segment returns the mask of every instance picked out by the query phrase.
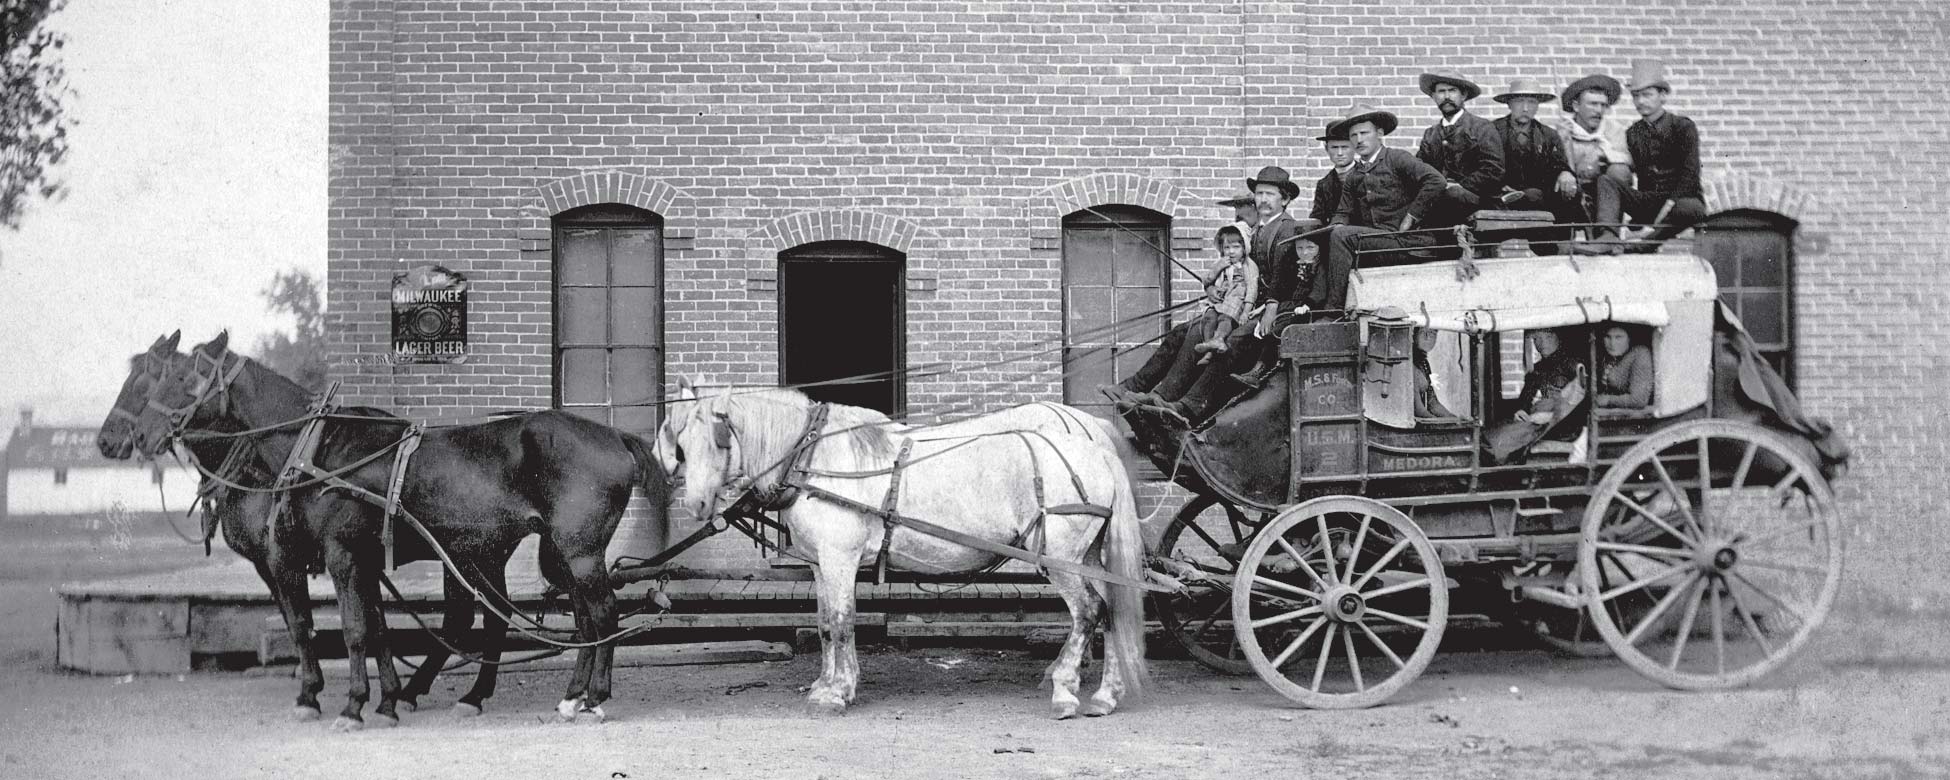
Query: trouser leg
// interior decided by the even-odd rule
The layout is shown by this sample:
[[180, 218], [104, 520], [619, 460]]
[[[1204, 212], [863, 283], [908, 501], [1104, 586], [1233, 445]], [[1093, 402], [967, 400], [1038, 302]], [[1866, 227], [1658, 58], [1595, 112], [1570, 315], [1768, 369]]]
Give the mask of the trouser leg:
[[1188, 337], [1198, 322], [1194, 321], [1174, 327], [1166, 333], [1149, 359], [1132, 375], [1117, 383], [1117, 389], [1129, 392], [1142, 392], [1150, 389], [1165, 378], [1177, 359], [1179, 351], [1197, 340]]

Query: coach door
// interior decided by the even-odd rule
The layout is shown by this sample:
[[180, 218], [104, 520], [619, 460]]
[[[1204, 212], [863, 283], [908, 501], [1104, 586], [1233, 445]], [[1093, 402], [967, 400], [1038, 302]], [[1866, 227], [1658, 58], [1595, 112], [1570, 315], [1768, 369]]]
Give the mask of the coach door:
[[800, 245], [780, 253], [778, 282], [780, 376], [785, 385], [831, 382], [802, 389], [813, 400], [864, 407], [899, 416], [904, 410], [904, 255], [896, 250], [866, 242], [828, 241]]

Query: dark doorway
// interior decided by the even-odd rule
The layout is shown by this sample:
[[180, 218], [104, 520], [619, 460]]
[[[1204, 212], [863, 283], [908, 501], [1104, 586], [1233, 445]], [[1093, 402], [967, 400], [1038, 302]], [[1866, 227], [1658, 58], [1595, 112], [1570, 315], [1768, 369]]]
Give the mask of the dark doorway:
[[904, 379], [899, 373], [904, 364], [904, 254], [888, 248], [864, 242], [830, 241], [802, 245], [780, 253], [778, 288], [779, 297], [781, 376], [784, 384], [794, 385], [862, 377], [856, 381], [802, 388], [814, 400], [870, 408], [896, 416], [904, 412]]

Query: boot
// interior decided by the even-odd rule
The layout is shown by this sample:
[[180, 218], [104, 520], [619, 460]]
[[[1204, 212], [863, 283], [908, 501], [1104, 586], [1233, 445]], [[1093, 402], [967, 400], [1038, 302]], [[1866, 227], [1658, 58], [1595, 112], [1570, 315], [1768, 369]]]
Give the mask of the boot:
[[1228, 349], [1224, 337], [1216, 335], [1215, 336], [1194, 346], [1194, 350], [1199, 353], [1226, 352]]

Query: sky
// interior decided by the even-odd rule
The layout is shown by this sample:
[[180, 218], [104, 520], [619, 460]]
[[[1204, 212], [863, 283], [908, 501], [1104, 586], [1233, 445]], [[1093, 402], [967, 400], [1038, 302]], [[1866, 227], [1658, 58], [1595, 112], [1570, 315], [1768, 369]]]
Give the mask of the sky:
[[260, 292], [280, 270], [305, 269], [323, 278], [326, 253], [328, 3], [215, 0], [77, 0], [51, 20], [69, 39], [63, 53], [69, 80], [70, 152], [55, 174], [69, 191], [60, 202], [35, 202], [16, 233], [0, 227], [0, 443], [18, 421], [20, 408], [32, 406], [37, 424], [99, 426], [127, 372], [127, 359], [164, 333], [181, 328], [185, 347], [230, 328], [233, 343], [252, 345], [261, 334], [291, 326], [268, 312]]

